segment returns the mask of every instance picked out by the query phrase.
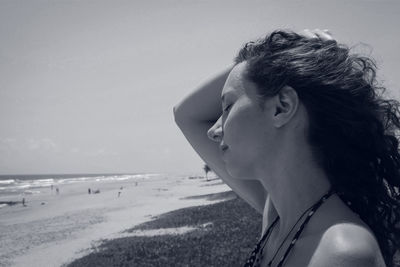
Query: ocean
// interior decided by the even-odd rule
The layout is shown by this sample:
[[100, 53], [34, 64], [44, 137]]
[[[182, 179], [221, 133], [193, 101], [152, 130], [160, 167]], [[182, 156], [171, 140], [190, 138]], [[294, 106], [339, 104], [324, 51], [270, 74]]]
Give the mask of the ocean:
[[148, 178], [161, 175], [162, 174], [150, 173], [136, 173], [132, 174], [56, 174], [34, 175], [0, 175], [0, 200], [4, 200], [7, 196], [39, 194], [42, 190], [50, 188], [53, 186], [55, 188], [66, 184], [88, 182], [96, 182], [119, 181], [141, 179], [148, 179]]

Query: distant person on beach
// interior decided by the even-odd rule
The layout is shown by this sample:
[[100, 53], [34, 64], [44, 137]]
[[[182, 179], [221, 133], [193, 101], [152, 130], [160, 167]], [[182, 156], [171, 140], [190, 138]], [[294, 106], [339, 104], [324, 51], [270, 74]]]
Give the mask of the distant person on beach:
[[56, 187], [56, 194], [59, 194], [59, 189], [60, 188]]
[[53, 185], [51, 185], [51, 189], [53, 192]]
[[26, 206], [25, 202], [25, 198], [23, 198], [22, 201], [22, 205], [25, 206]]
[[88, 194], [91, 194], [91, 190], [92, 189], [88, 188]]
[[263, 216], [262, 235], [255, 248], [244, 262], [244, 266], [304, 266], [317, 267], [348, 266], [394, 266], [393, 257], [400, 245], [400, 155], [399, 150], [400, 104], [397, 100], [384, 98], [384, 87], [375, 80], [376, 66], [371, 58], [352, 53], [348, 47], [335, 41], [329, 32], [316, 29], [298, 33], [287, 30], [277, 30], [261, 39], [248, 43], [238, 52], [233, 65], [198, 88], [174, 107], [175, 121], [192, 146], [210, 168], [238, 194]]

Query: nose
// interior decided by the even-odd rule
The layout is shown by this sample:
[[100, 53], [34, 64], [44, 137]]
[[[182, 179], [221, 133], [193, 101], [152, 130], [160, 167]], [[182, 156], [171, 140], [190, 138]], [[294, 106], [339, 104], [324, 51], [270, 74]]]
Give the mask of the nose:
[[208, 138], [216, 142], [220, 142], [222, 139], [223, 134], [221, 120], [222, 117], [220, 117], [215, 123], [207, 132]]

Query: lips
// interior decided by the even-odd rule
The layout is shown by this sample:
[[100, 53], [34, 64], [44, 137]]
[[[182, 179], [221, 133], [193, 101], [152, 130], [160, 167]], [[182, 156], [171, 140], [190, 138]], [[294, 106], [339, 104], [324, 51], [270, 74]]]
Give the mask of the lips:
[[220, 148], [221, 153], [224, 153], [228, 148], [228, 146], [224, 144], [222, 144], [221, 143]]

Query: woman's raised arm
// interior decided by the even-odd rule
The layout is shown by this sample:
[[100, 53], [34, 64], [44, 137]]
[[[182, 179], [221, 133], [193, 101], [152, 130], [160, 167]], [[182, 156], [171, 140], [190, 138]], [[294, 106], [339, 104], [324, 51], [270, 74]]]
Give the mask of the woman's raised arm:
[[228, 68], [195, 90], [186, 97], [178, 104], [174, 108], [175, 121], [193, 148], [215, 173], [243, 199], [259, 212], [262, 215], [267, 194], [260, 182], [256, 180], [242, 180], [231, 177], [227, 172], [219, 150], [219, 143], [211, 140], [207, 137], [207, 132], [220, 117], [222, 113], [221, 100], [221, 93], [226, 80], [232, 68]]

